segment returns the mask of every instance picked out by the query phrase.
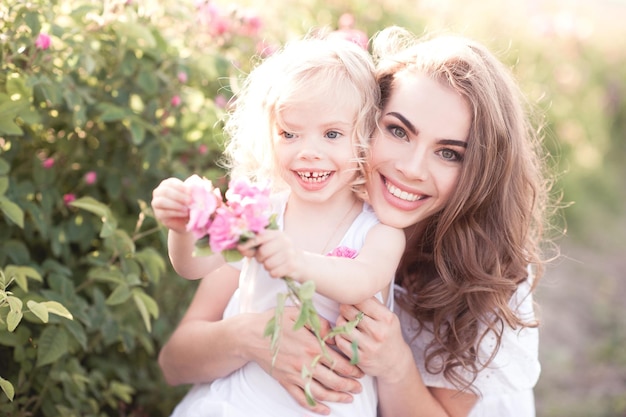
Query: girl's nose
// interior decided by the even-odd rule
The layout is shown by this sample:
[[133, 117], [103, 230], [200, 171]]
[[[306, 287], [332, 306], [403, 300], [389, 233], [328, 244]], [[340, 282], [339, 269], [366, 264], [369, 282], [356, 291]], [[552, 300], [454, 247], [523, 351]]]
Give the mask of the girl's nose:
[[312, 137], [307, 137], [302, 139], [300, 143], [301, 147], [298, 153], [298, 157], [301, 159], [316, 160], [322, 158], [323, 154], [322, 144], [323, 142], [316, 138]]

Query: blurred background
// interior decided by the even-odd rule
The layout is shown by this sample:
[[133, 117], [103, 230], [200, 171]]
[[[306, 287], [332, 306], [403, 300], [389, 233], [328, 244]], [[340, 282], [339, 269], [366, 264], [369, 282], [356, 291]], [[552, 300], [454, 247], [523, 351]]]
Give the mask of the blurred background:
[[[550, 264], [536, 294], [542, 324], [540, 346], [543, 371], [536, 390], [538, 417], [626, 416], [626, 164], [626, 0], [386, 0], [382, 3], [360, 0], [267, 0], [263, 6], [252, 0], [221, 1], [163, 0], [52, 0], [5, 0], [0, 7], [0, 286], [0, 388], [0, 411], [12, 416], [167, 416], [187, 387], [167, 388], [156, 365], [157, 352], [183, 313], [196, 284], [174, 275], [167, 258], [164, 230], [156, 224], [149, 208], [152, 190], [162, 178], [200, 173], [224, 185], [223, 174], [216, 164], [223, 142], [220, 122], [226, 103], [254, 61], [286, 40], [323, 25], [338, 30], [341, 15], [353, 17], [352, 28], [369, 36], [392, 23], [416, 32], [456, 32], [482, 41], [511, 67], [534, 110], [536, 126], [541, 127], [555, 180], [554, 195], [561, 202], [550, 233], [561, 254]], [[66, 313], [50, 300], [65, 306], [72, 319]]]

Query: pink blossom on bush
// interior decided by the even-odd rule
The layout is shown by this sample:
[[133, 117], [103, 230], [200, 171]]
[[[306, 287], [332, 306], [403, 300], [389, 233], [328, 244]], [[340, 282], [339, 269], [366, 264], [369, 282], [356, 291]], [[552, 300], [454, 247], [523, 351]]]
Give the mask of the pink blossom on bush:
[[179, 107], [182, 102], [182, 101], [179, 95], [174, 95], [171, 99], [171, 105], [174, 107]]
[[366, 50], [368, 49], [368, 45], [369, 39], [366, 33], [360, 30], [354, 28], [355, 20], [353, 15], [349, 13], [344, 13], [339, 20], [339, 28], [335, 31], [330, 34], [330, 37], [334, 37], [347, 40], [353, 42], [361, 47]]
[[44, 169], [49, 169], [53, 167], [55, 163], [55, 159], [50, 157], [51, 158], [47, 158], [42, 161], [42, 165]]
[[37, 48], [41, 50], [46, 50], [50, 47], [51, 41], [50, 36], [44, 33], [40, 33], [37, 38], [35, 42], [36, 49]]
[[198, 153], [201, 155], [205, 155], [208, 151], [208, 146], [205, 144], [200, 144], [198, 147]]
[[220, 108], [224, 109], [227, 105], [227, 101], [228, 102], [225, 96], [221, 94], [219, 94], [214, 98], [214, 102], [217, 107]]
[[218, 188], [214, 188], [211, 180], [203, 179], [197, 176], [193, 176], [185, 182], [190, 186], [191, 203], [189, 205], [189, 220], [185, 230], [192, 232], [196, 239], [200, 239], [207, 235], [213, 219], [212, 218], [217, 209], [222, 203], [221, 193]]
[[358, 251], [352, 248], [350, 248], [346, 246], [341, 246], [337, 247], [327, 254], [327, 256], [343, 257], [348, 258], [354, 259], [358, 254]]
[[63, 200], [65, 205], [67, 206], [72, 202], [76, 200], [76, 196], [77, 195], [70, 193], [63, 195]]
[[84, 176], [84, 180], [86, 184], [90, 185], [94, 184], [97, 180], [97, 173], [94, 171], [88, 171]]
[[177, 77], [178, 81], [184, 84], [187, 83], [188, 79], [188, 76], [186, 72], [182, 71], [180, 71], [179, 73], [178, 71]]
[[262, 22], [261, 18], [257, 15], [252, 13], [250, 10], [244, 13], [241, 19], [241, 27], [239, 31], [241, 35], [252, 37], [257, 35], [262, 27]]

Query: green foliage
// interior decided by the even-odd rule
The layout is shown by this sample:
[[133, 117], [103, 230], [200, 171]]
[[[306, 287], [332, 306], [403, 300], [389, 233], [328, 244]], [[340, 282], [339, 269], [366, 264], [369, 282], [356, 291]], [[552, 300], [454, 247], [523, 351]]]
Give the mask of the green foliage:
[[189, 286], [173, 273], [166, 256], [164, 231], [155, 223], [149, 204], [152, 189], [165, 177], [193, 172], [219, 179], [223, 175], [216, 162], [221, 151], [220, 119], [231, 94], [228, 86], [246, 67], [236, 70], [229, 62], [243, 56], [247, 62], [258, 40], [253, 33], [244, 33], [241, 15], [230, 14], [231, 31], [217, 36], [209, 22], [198, 27], [195, 7], [189, 3], [128, 2], [7, 0], [0, 7], [0, 317], [0, 414], [15, 416], [45, 416], [168, 415], [181, 392], [164, 386], [155, 356], [176, 319], [160, 317], [161, 309], [187, 302], [188, 296], [176, 294]]

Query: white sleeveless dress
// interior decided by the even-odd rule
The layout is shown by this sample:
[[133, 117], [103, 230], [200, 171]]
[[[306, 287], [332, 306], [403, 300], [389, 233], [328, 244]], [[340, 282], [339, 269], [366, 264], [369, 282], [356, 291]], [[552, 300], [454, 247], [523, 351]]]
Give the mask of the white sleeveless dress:
[[[174, 410], [172, 417], [298, 417], [310, 416], [314, 414], [300, 406], [285, 390], [280, 384], [255, 363], [251, 362], [227, 376], [211, 383], [195, 385]], [[260, 312], [275, 307], [277, 294], [286, 292], [285, 283], [279, 279], [274, 279], [254, 260], [245, 259], [241, 273], [239, 288], [232, 298], [224, 313], [225, 318], [241, 312]], [[375, 379], [368, 375], [359, 380], [364, 390], [356, 396], [351, 404], [327, 403], [331, 410], [331, 417], [375, 417], [377, 412], [377, 393]], [[363, 209], [344, 236], [339, 245], [353, 249], [360, 250], [370, 229], [379, 222], [372, 209], [364, 203]], [[314, 301], [318, 313], [333, 324], [338, 316], [338, 303], [319, 294], [315, 294]], [[277, 220], [279, 228], [283, 229], [283, 216], [287, 198], [287, 194], [278, 194], [275, 201], [275, 210], [280, 214]], [[390, 279], [390, 289], [388, 307], [393, 308], [393, 286]]]

